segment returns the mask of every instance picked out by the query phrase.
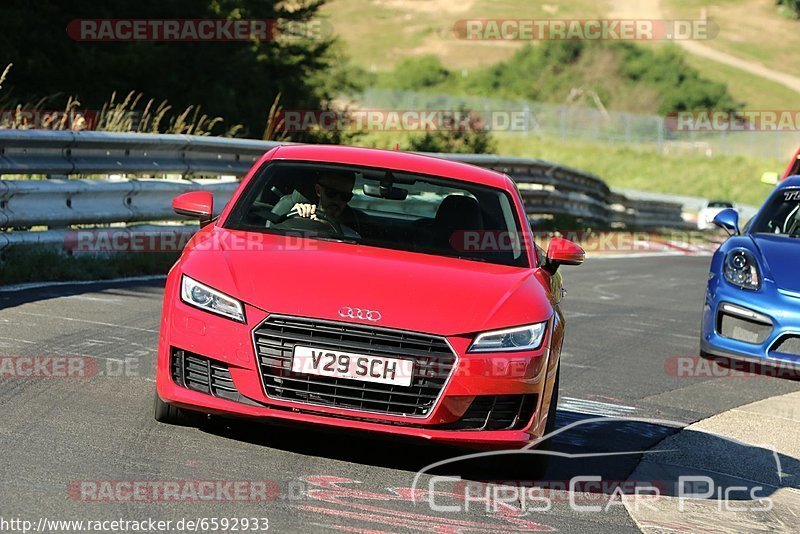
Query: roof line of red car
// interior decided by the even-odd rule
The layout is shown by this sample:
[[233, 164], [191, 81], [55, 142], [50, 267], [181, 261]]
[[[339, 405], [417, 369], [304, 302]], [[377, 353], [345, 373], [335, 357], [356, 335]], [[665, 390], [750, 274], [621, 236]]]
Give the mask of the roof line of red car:
[[335, 145], [298, 145], [282, 145], [272, 150], [271, 159], [308, 161], [368, 166], [455, 179], [507, 190], [514, 189], [513, 181], [504, 174], [470, 164], [418, 153], [394, 151], [370, 148]]

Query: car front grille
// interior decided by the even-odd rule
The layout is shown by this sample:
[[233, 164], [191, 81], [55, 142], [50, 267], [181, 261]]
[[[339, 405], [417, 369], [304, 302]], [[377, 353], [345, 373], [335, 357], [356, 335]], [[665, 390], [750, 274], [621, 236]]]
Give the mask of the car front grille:
[[458, 421], [439, 426], [441, 429], [454, 430], [515, 430], [523, 428], [530, 422], [537, 402], [537, 394], [527, 395], [493, 395], [477, 396], [464, 414]]
[[187, 351], [173, 348], [171, 362], [172, 378], [175, 383], [186, 388], [220, 398], [251, 405], [258, 405], [254, 401], [242, 396], [235, 387], [227, 364]]
[[[415, 417], [426, 417], [435, 405], [457, 361], [456, 357], [444, 338], [423, 334], [398, 331], [368, 326], [296, 317], [270, 316], [253, 333], [255, 348], [266, 394], [269, 398], [374, 413]], [[351, 353], [414, 360], [414, 370], [410, 387], [307, 374], [292, 371], [294, 345], [300, 345]]]

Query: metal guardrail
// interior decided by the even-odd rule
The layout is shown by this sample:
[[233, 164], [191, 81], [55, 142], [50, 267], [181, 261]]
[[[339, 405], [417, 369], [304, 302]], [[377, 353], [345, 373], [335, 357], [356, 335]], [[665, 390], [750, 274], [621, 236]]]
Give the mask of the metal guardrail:
[[[171, 198], [185, 191], [207, 188], [215, 193], [215, 207], [222, 208], [239, 183], [233, 177], [243, 175], [262, 154], [279, 144], [274, 142], [196, 136], [24, 130], [0, 130], [0, 175], [43, 175], [51, 180], [0, 180], [0, 229], [12, 231], [0, 232], [0, 249], [15, 244], [58, 242], [58, 238], [45, 235], [75, 225], [182, 220], [171, 209]], [[612, 192], [601, 178], [562, 165], [540, 160], [489, 155], [431, 154], [442, 158], [469, 163], [508, 174], [517, 182], [530, 219], [558, 215], [581, 218], [591, 224], [646, 228], [661, 227], [685, 227], [680, 204], [659, 201], [633, 200]], [[226, 180], [217, 179], [67, 179], [67, 175], [156, 176], [173, 175], [230, 177]], [[34, 226], [47, 226], [47, 231], [25, 231]]]
[[37, 226], [64, 227], [77, 224], [98, 224], [122, 222], [135, 222], [177, 219], [170, 202], [175, 196], [188, 191], [204, 189], [213, 192], [216, 206], [224, 206], [238, 185], [237, 180], [157, 180], [151, 179], [129, 180], [120, 179], [102, 180], [78, 179], [74, 180], [16, 180], [0, 181], [0, 227], [26, 227]]
[[[671, 205], [680, 204], [684, 213], [696, 214], [704, 208], [708, 199], [701, 197], [669, 194], [623, 189], [613, 191], [627, 198], [629, 203], [648, 201], [654, 201], [660, 203], [667, 203]], [[751, 218], [757, 213], [759, 206], [743, 204], [737, 204], [741, 220], [745, 221]]]
[[182, 174], [201, 173], [207, 175], [240, 175], [246, 172], [262, 154], [280, 143], [242, 139], [182, 135], [30, 130], [0, 130], [0, 174], [52, 175], [122, 174]]

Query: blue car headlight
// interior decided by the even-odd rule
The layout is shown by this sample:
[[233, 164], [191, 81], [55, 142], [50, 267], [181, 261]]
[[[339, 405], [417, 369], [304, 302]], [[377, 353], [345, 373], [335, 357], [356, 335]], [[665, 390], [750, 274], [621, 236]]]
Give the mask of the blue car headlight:
[[203, 310], [213, 313], [244, 323], [246, 322], [242, 303], [235, 299], [225, 294], [195, 280], [183, 274], [181, 285], [181, 300], [185, 303]]
[[736, 249], [729, 252], [724, 259], [723, 268], [723, 275], [728, 282], [743, 289], [754, 290], [759, 290], [761, 283], [761, 277], [758, 265], [754, 257], [749, 251], [742, 249]]

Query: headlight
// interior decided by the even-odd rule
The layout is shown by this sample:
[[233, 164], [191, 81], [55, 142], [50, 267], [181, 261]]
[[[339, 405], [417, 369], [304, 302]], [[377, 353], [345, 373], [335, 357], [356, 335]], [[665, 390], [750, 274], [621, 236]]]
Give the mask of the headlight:
[[185, 275], [182, 277], [181, 292], [181, 300], [185, 303], [198, 308], [241, 322], [245, 322], [244, 310], [242, 304], [237, 300], [231, 297], [209, 287]]
[[728, 253], [724, 260], [723, 269], [723, 273], [726, 280], [734, 285], [744, 289], [755, 290], [760, 289], [760, 273], [754, 256], [749, 252], [743, 249], [737, 249]]
[[479, 334], [473, 342], [467, 352], [503, 352], [529, 350], [534, 350], [540, 348], [545, 332], [547, 323], [544, 322], [525, 326], [501, 330], [492, 331]]

